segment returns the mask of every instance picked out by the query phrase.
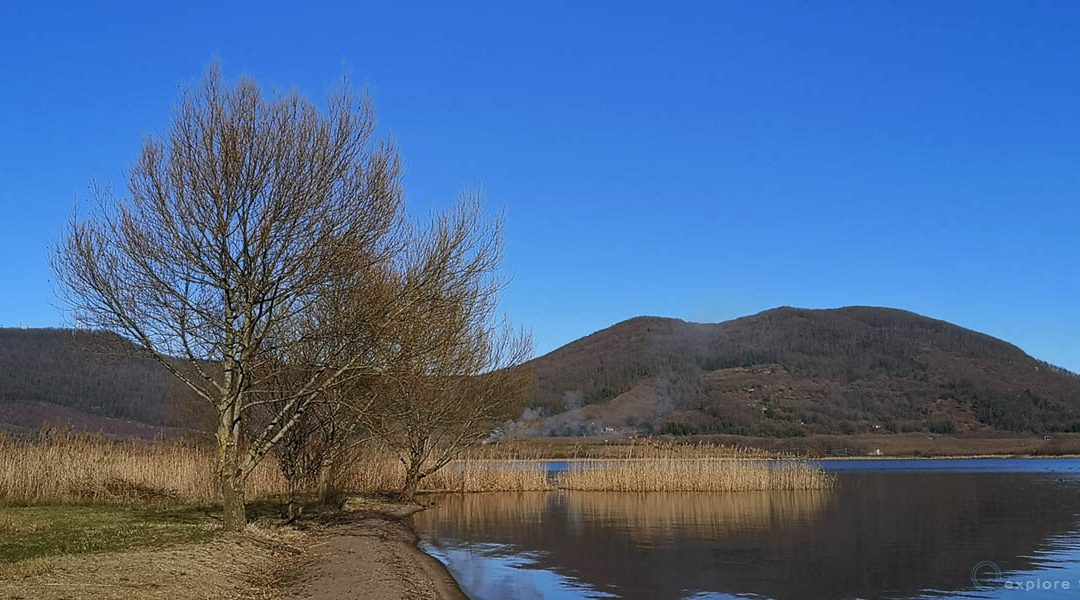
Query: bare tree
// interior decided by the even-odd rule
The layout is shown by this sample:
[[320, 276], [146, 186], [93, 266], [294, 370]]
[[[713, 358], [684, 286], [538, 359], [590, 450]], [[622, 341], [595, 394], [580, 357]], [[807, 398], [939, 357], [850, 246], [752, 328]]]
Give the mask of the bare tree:
[[398, 452], [407, 474], [402, 496], [410, 500], [422, 480], [443, 467], [469, 447], [483, 439], [510, 416], [523, 396], [527, 382], [522, 369], [512, 369], [527, 357], [532, 348], [528, 336], [513, 331], [496, 317], [497, 297], [502, 284], [497, 272], [502, 253], [499, 223], [488, 224], [482, 219], [478, 199], [469, 197], [451, 212], [439, 216], [434, 226], [412, 245], [413, 253], [403, 271], [402, 292], [408, 317], [395, 321], [388, 336], [384, 374], [370, 383], [374, 400], [362, 416], [370, 430]]
[[[400, 247], [396, 235], [402, 210], [396, 149], [375, 139], [372, 103], [342, 87], [321, 110], [294, 92], [265, 98], [255, 83], [246, 79], [226, 90], [218, 69], [212, 66], [200, 88], [183, 93], [166, 136], [147, 140], [129, 175], [127, 196], [100, 195], [100, 207], [89, 220], [74, 220], [52, 263], [80, 322], [118, 332], [135, 342], [217, 411], [218, 466], [226, 529], [235, 530], [245, 526], [244, 483], [252, 468], [302, 419], [306, 408], [341, 378], [355, 375], [369, 354], [355, 349], [360, 336], [341, 329], [357, 322], [321, 319], [324, 307], [363, 296], [367, 275], [383, 273]], [[291, 370], [287, 389], [276, 388], [270, 399], [265, 392], [283, 369], [296, 369], [289, 363], [299, 347], [306, 358], [302, 376]], [[255, 406], [273, 401], [276, 410], [243, 440], [247, 416]]]
[[[363, 404], [370, 396], [365, 393], [356, 393], [355, 380], [330, 387], [308, 406], [295, 425], [274, 447], [274, 453], [281, 471], [288, 485], [287, 516], [290, 522], [300, 517], [298, 498], [300, 491], [314, 489], [317, 501], [326, 506], [335, 505], [341, 496], [336, 480], [342, 468], [348, 467], [351, 450], [369, 438], [362, 430], [360, 416], [365, 409]], [[266, 404], [267, 409], [258, 411], [256, 418], [261, 422], [278, 417], [285, 401], [280, 399]], [[283, 385], [282, 390], [291, 389]]]
[[[301, 491], [317, 478], [325, 446], [318, 436], [318, 422], [313, 416], [315, 411], [313, 406], [296, 423], [272, 449], [287, 486], [286, 517], [290, 523], [299, 518], [301, 513], [299, 495]], [[279, 408], [275, 403], [266, 414], [272, 415]]]

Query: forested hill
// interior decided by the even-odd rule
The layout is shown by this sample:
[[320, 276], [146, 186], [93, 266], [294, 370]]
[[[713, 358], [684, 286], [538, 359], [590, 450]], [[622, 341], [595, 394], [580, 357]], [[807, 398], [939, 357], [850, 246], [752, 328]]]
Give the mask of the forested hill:
[[159, 427], [204, 428], [211, 414], [180, 384], [152, 359], [140, 355], [132, 344], [115, 335], [56, 329], [0, 329], [0, 428], [20, 430], [34, 429], [47, 422], [52, 425], [142, 437], [161, 434]]
[[530, 362], [536, 382], [523, 423], [532, 434], [586, 434], [602, 430], [708, 434], [799, 435], [811, 433], [996, 430], [1040, 432], [1080, 431], [1080, 377], [1033, 358], [1007, 342], [944, 322], [901, 310], [870, 307], [811, 310], [785, 307], [718, 324], [701, 324], [656, 317], [634, 318], [583, 338]]
[[[698, 434], [723, 433], [784, 436], [823, 433], [926, 431], [944, 433], [978, 430], [1038, 433], [1080, 430], [1080, 377], [1033, 358], [1009, 343], [945, 322], [894, 309], [853, 307], [828, 310], [780, 308], [723, 323], [701, 324], [656, 317], [634, 318], [588, 336], [528, 363], [535, 382], [519, 432], [538, 435], [579, 435], [605, 432]], [[0, 429], [31, 430], [44, 422], [143, 437], [161, 434], [161, 427], [211, 428], [213, 413], [151, 359], [141, 356], [132, 345], [116, 335], [54, 329], [0, 329]]]

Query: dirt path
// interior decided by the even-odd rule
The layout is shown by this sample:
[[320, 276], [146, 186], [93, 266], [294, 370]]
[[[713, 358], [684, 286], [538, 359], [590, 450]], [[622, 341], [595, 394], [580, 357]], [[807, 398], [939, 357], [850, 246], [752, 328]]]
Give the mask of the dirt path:
[[124, 551], [44, 557], [0, 565], [0, 600], [229, 600], [456, 600], [465, 598], [443, 565], [416, 547], [416, 535], [403, 518], [422, 507], [354, 498], [346, 505], [347, 513], [330, 515], [307, 529], [249, 527], [245, 532], [220, 536], [207, 542], [179, 544], [162, 548], [137, 548]]
[[465, 598], [450, 575], [437, 560], [420, 551], [416, 546], [416, 534], [404, 523], [397, 519], [373, 516], [358, 519], [353, 523], [336, 526], [322, 538], [312, 552], [309, 565], [285, 593], [286, 600], [318, 599], [323, 600], [448, 600]]

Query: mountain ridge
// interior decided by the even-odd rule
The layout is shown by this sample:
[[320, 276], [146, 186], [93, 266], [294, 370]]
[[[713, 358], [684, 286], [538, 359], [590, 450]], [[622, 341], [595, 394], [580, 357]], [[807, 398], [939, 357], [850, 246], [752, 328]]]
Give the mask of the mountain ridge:
[[[520, 367], [532, 371], [534, 382], [522, 416], [509, 428], [517, 435], [670, 434], [717, 434], [783, 437], [823, 434], [906, 432], [1005, 432], [1035, 434], [1080, 430], [1080, 376], [1032, 357], [1013, 344], [976, 331], [900, 309], [851, 305], [835, 309], [777, 308], [718, 323], [699, 323], [661, 316], [639, 316], [616, 323], [535, 358]], [[113, 334], [57, 329], [0, 329], [0, 430], [25, 431], [42, 422], [127, 435], [209, 427], [213, 420], [208, 408], [131, 343]]]
[[[657, 316], [634, 317], [605, 328], [529, 361], [536, 382], [521, 429], [540, 435], [594, 434], [596, 428], [647, 433], [720, 433], [750, 435], [793, 435], [888, 431], [951, 431], [992, 430], [1035, 433], [1080, 430], [1080, 376], [1030, 356], [1015, 345], [980, 332], [901, 309], [866, 306], [853, 306], [830, 309], [781, 307], [719, 323], [698, 323]], [[611, 411], [600, 409], [611, 401]]]

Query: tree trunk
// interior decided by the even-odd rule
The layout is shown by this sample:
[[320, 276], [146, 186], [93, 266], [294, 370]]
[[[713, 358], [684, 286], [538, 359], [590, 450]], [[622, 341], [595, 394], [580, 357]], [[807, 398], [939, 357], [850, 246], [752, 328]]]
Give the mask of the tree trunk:
[[414, 498], [421, 480], [423, 476], [420, 472], [420, 467], [411, 465], [407, 468], [406, 479], [401, 494], [402, 501], [412, 501]]
[[338, 499], [337, 478], [337, 463], [331, 452], [331, 456], [326, 457], [322, 462], [319, 469], [317, 488], [317, 493], [318, 501], [324, 506], [330, 506], [336, 503]]
[[300, 517], [301, 510], [297, 501], [297, 495], [298, 485], [295, 478], [289, 478], [288, 483], [289, 491], [287, 509], [287, 519], [288, 523], [293, 523]]
[[246, 525], [244, 477], [241, 469], [240, 444], [240, 421], [234, 417], [235, 409], [222, 411], [217, 433], [218, 449], [218, 471], [221, 496], [223, 507], [223, 526], [226, 531], [241, 531]]

